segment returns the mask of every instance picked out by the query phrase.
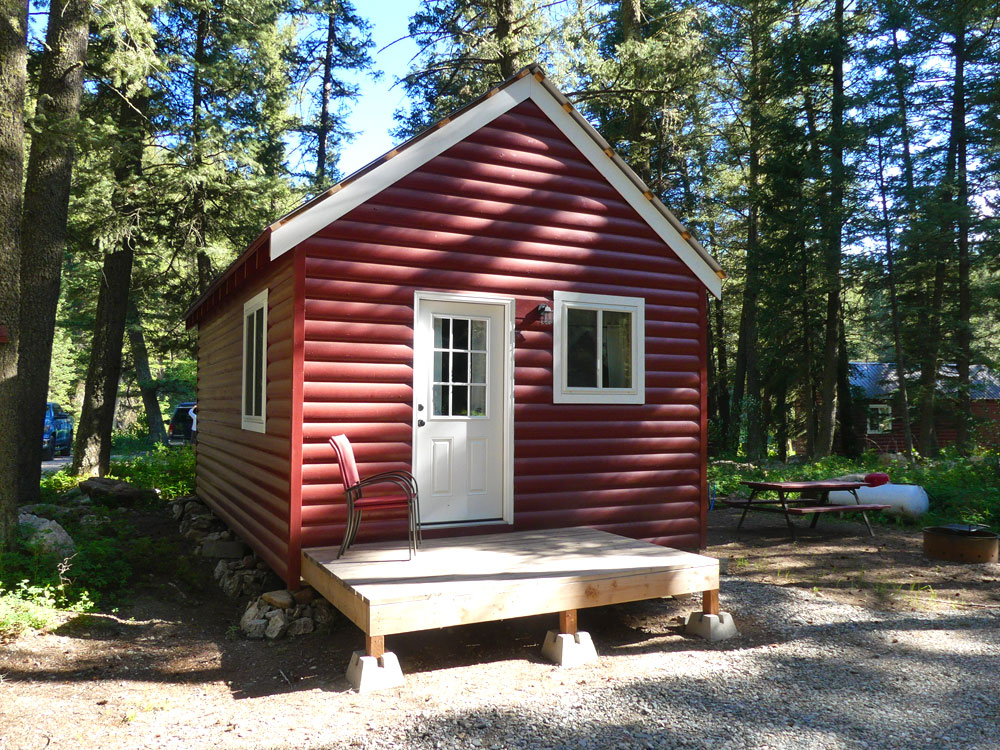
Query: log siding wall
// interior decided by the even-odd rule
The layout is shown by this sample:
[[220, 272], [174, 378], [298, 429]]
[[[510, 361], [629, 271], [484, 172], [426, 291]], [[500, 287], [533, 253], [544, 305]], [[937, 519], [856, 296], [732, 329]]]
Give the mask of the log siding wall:
[[[338, 543], [346, 516], [340, 475], [328, 437], [344, 431], [355, 446], [362, 474], [411, 467], [413, 299], [415, 290], [466, 291], [516, 297], [514, 527], [519, 530], [584, 525], [676, 547], [695, 548], [705, 545], [705, 290], [702, 284], [530, 100], [516, 107], [300, 244], [293, 253], [304, 256], [304, 304], [302, 436], [301, 544], [306, 547]], [[553, 405], [552, 400], [552, 331], [532, 315], [537, 304], [552, 301], [553, 290], [645, 297], [646, 303], [646, 405]], [[388, 518], [363, 522], [358, 541], [387, 535], [405, 537], [404, 521]]]
[[[298, 571], [290, 569], [290, 465], [295, 288], [292, 258], [279, 260], [232, 294], [227, 304], [199, 324], [198, 349], [198, 400], [199, 406], [196, 492], [228, 526], [253, 548], [279, 576], [298, 582]], [[264, 434], [241, 429], [243, 303], [268, 287], [266, 397], [266, 425]]]

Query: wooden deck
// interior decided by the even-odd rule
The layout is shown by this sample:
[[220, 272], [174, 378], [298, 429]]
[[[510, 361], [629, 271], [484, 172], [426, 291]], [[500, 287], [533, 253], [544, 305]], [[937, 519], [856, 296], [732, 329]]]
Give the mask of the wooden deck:
[[341, 560], [336, 559], [337, 547], [309, 548], [302, 552], [302, 577], [367, 634], [370, 652], [373, 640], [391, 634], [548, 613], [568, 613], [560, 620], [563, 633], [575, 609], [705, 591], [705, 612], [718, 608], [719, 565], [716, 559], [660, 546], [586, 528], [575, 528], [427, 540], [413, 559], [407, 561], [405, 544], [356, 545]]

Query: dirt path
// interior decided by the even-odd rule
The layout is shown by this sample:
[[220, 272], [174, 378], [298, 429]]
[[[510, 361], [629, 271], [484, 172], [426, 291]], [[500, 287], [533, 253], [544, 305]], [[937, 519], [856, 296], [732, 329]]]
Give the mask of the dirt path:
[[[352, 692], [342, 674], [352, 651], [363, 647], [362, 633], [341, 618], [331, 631], [275, 643], [245, 640], [234, 629], [242, 606], [225, 599], [211, 580], [211, 563], [203, 561], [188, 582], [150, 580], [137, 590], [132, 604], [113, 614], [74, 616], [50, 633], [28, 635], [0, 646], [0, 750], [29, 748], [300, 747], [463, 747], [606, 746], [584, 733], [564, 731], [558, 717], [589, 707], [595, 722], [606, 709], [614, 733], [631, 721], [647, 742], [609, 734], [621, 747], [658, 747], [668, 707], [641, 713], [632, 694], [646, 684], [705, 684], [705, 692], [686, 697], [697, 707], [714, 695], [726, 705], [725, 680], [761, 671], [752, 659], [773, 658], [772, 650], [789, 639], [750, 597], [815, 599], [823, 612], [849, 603], [869, 611], [920, 612], [922, 628], [903, 628], [901, 638], [923, 638], [935, 617], [954, 618], [975, 638], [982, 618], [1000, 606], [1000, 565], [937, 565], [923, 559], [917, 531], [879, 527], [871, 540], [859, 523], [831, 522], [791, 543], [774, 517], [755, 521], [739, 541], [733, 539], [735, 512], [712, 512], [709, 554], [728, 560], [729, 575], [722, 580], [723, 606], [739, 614], [740, 639], [711, 645], [681, 635], [679, 617], [698, 608], [698, 600], [657, 600], [581, 612], [581, 627], [591, 632], [602, 656], [598, 664], [577, 671], [557, 669], [540, 660], [541, 639], [555, 618], [543, 616], [392, 637], [389, 646], [400, 658], [408, 686], [383, 695], [360, 696]], [[772, 740], [766, 732], [752, 741], [785, 746], [781, 728]], [[994, 653], [987, 642], [974, 652]]]

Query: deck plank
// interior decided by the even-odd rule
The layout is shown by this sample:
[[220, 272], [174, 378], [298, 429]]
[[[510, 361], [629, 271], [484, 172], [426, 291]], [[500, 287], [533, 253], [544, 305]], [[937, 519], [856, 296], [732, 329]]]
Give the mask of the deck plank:
[[718, 589], [718, 563], [715, 559], [586, 528], [575, 528], [429, 540], [411, 561], [399, 545], [357, 545], [338, 561], [335, 546], [303, 550], [303, 577], [369, 635], [383, 635], [538, 614]]

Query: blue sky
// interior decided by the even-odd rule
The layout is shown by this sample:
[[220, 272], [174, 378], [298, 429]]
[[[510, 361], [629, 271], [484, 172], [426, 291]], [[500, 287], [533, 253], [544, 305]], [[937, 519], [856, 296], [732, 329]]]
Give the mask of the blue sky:
[[404, 39], [386, 48], [394, 41], [406, 35], [409, 18], [420, 5], [420, 0], [371, 0], [367, 2], [356, 2], [357, 11], [372, 22], [375, 45], [373, 52], [375, 67], [382, 72], [381, 80], [374, 82], [365, 77], [357, 79], [361, 86], [360, 98], [353, 107], [348, 123], [351, 130], [357, 133], [355, 140], [345, 148], [338, 165], [342, 174], [347, 175], [391, 149], [394, 143], [388, 132], [393, 125], [392, 113], [406, 102], [406, 98], [401, 86], [390, 88], [396, 79], [409, 69], [410, 60], [418, 49], [412, 40]]

